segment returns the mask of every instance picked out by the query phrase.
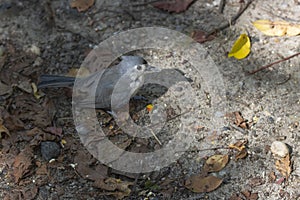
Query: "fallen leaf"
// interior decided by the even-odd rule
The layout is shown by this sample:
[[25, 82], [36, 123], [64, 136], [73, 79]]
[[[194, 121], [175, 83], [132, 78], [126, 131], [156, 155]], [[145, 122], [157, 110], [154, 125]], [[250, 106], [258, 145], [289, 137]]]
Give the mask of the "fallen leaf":
[[242, 141], [239, 141], [233, 144], [231, 144], [230, 143], [229, 148], [238, 150], [238, 152], [235, 156], [235, 161], [237, 161], [239, 159], [245, 158], [248, 154], [247, 149], [246, 151], [246, 147], [245, 145], [249, 142], [246, 140]]
[[147, 111], [150, 112], [153, 110], [153, 105], [152, 104], [148, 104], [146, 107]]
[[266, 35], [271, 36], [286, 36], [284, 35], [291, 36], [295, 36], [300, 34], [300, 24], [296, 24], [290, 23], [286, 21], [278, 21], [262, 20], [258, 20], [254, 22], [253, 23], [253, 24], [255, 27]]
[[247, 57], [250, 52], [251, 44], [250, 40], [247, 34], [241, 34], [240, 36], [235, 42], [231, 50], [228, 54], [228, 57], [232, 57], [232, 56], [236, 58], [237, 59], [242, 59], [246, 57]]
[[63, 131], [61, 127], [47, 127], [45, 130], [45, 131], [57, 136], [62, 136], [62, 133]]
[[8, 136], [10, 136], [9, 130], [3, 125], [3, 120], [0, 116], [0, 138], [1, 140], [4, 134]]
[[194, 175], [187, 179], [185, 183], [185, 187], [194, 192], [199, 193], [206, 192], [210, 192], [214, 190], [220, 186], [223, 180], [217, 177], [213, 176], [202, 177], [202, 175]]
[[24, 81], [23, 81], [16, 85], [16, 87], [27, 93], [30, 93], [28, 94], [32, 93], [32, 89], [31, 85], [30, 80], [26, 80]]
[[192, 32], [191, 37], [196, 41], [200, 43], [202, 43], [213, 40], [214, 39], [216, 38], [212, 35], [207, 36], [206, 33], [207, 35], [207, 33], [201, 30], [196, 30]]
[[243, 196], [244, 194], [245, 199], [248, 200], [257, 200], [258, 198], [258, 194], [257, 193], [253, 193], [247, 190], [241, 192], [242, 194]]
[[227, 155], [213, 155], [207, 159], [205, 163], [204, 168], [203, 170], [207, 172], [217, 172], [221, 170], [225, 167], [229, 160], [229, 156]]
[[291, 164], [290, 157], [289, 153], [286, 157], [278, 159], [279, 160], [276, 160], [275, 164], [276, 168], [284, 177], [288, 178], [291, 172]]
[[12, 94], [12, 90], [13, 91], [11, 86], [5, 84], [0, 81], [0, 96], [6, 95], [10, 96]]
[[30, 167], [32, 163], [33, 151], [29, 146], [26, 146], [16, 157], [13, 164], [13, 174], [15, 178], [15, 182], [18, 183], [21, 178], [29, 171], [29, 167]]
[[130, 195], [131, 191], [132, 190], [128, 187], [134, 184], [131, 182], [122, 181], [122, 180], [110, 177], [104, 180], [102, 179], [96, 180], [94, 183], [94, 187], [109, 191], [113, 191], [112, 192], [104, 193], [107, 195], [112, 195], [116, 197], [118, 199], [122, 199], [125, 197]]
[[36, 99], [40, 99], [41, 97], [45, 96], [45, 94], [37, 89], [37, 87], [35, 83], [31, 83], [32, 90], [34, 95]]
[[94, 0], [73, 0], [70, 4], [71, 8], [77, 8], [78, 12], [82, 12], [87, 10], [94, 4]]
[[101, 164], [93, 164], [93, 160], [94, 158], [88, 152], [81, 150], [83, 151], [78, 151], [74, 159], [74, 163], [77, 163], [76, 170], [83, 178], [96, 181], [98, 180], [102, 180], [106, 178], [108, 173], [108, 168], [105, 166]]
[[276, 176], [274, 171], [271, 171], [268, 176], [269, 178], [269, 182], [274, 183], [276, 179]]
[[247, 148], [243, 148], [242, 150], [238, 152], [235, 156], [235, 161], [239, 160], [237, 159], [242, 159], [246, 157], [248, 154], [247, 150], [245, 149]]
[[177, 0], [169, 1], [165, 0], [167, 1], [162, 1], [156, 2], [152, 4], [153, 6], [159, 9], [165, 10], [169, 12], [173, 12], [178, 13], [186, 11], [191, 4], [194, 0]]

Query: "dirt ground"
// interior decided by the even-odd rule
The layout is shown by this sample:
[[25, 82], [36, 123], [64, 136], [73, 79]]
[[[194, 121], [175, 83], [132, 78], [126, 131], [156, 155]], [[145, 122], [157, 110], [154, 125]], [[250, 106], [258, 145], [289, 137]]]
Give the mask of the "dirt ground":
[[[268, 199], [272, 200], [283, 199], [300, 199], [300, 124], [300, 57], [295, 57], [252, 75], [248, 72], [270, 63], [300, 52], [299, 36], [270, 37], [264, 35], [253, 26], [252, 22], [259, 19], [284, 20], [299, 24], [300, 14], [300, 2], [296, 0], [281, 1], [277, 0], [269, 1], [254, 0], [235, 23], [217, 33], [214, 39], [202, 44], [213, 60], [222, 78], [226, 99], [226, 109], [221, 111], [222, 117], [237, 111], [242, 115], [240, 123], [229, 117], [220, 124], [214, 124], [205, 113], [210, 113], [209, 99], [212, 91], [197, 90], [198, 102], [206, 104], [194, 119], [203, 120], [203, 126], [193, 129], [196, 135], [188, 150], [174, 163], [158, 171], [142, 174], [131, 174], [117, 171], [102, 164], [89, 153], [81, 142], [75, 129], [72, 113], [72, 91], [66, 88], [56, 89], [44, 89], [37, 94], [42, 96], [37, 97], [32, 90], [32, 83], [37, 84], [40, 74], [67, 74], [72, 69], [79, 68], [84, 59], [92, 49], [102, 41], [125, 30], [143, 27], [163, 27], [178, 31], [189, 36], [195, 30], [211, 31], [229, 21], [238, 11], [243, 1], [233, 0], [226, 1], [223, 14], [218, 12], [219, 0], [196, 0], [186, 11], [179, 13], [170, 13], [153, 7], [149, 1], [120, 0], [108, 1], [95, 0], [95, 4], [87, 11], [79, 12], [70, 6], [70, 1], [48, 0], [0, 0], [0, 129], [1, 133], [0, 170], [0, 199], [153, 199], [213, 199]], [[225, 168], [211, 174], [222, 179], [222, 184], [214, 191], [198, 193], [189, 190], [186, 183], [192, 175], [200, 174], [208, 157], [217, 154], [229, 155], [229, 161]], [[98, 110], [98, 117], [111, 140], [121, 148], [137, 152], [153, 151], [160, 147], [155, 139], [133, 139], [120, 132], [111, 116], [104, 111]], [[276, 160], [269, 149], [273, 141], [283, 141], [289, 148], [291, 161], [283, 171], [291, 167], [291, 172], [288, 178], [278, 171], [275, 164]], [[240, 60], [226, 57], [228, 52], [241, 33], [247, 33], [251, 39], [251, 52], [247, 58]], [[170, 57], [176, 57], [172, 52], [148, 51], [144, 50], [137, 53], [146, 57], [157, 57], [156, 64], [164, 67], [172, 66]], [[248, 155], [244, 158], [235, 160], [237, 151], [226, 147], [239, 141], [248, 141], [245, 145]], [[158, 137], [163, 143], [170, 137], [180, 122], [175, 119], [169, 123]], [[179, 67], [192, 81], [193, 88], [202, 83], [187, 65]], [[132, 110], [132, 117], [142, 124], [141, 116], [148, 112], [144, 109], [138, 113]], [[214, 134], [210, 134], [206, 123], [221, 128]], [[168, 112], [172, 118], [178, 110], [170, 108]]]

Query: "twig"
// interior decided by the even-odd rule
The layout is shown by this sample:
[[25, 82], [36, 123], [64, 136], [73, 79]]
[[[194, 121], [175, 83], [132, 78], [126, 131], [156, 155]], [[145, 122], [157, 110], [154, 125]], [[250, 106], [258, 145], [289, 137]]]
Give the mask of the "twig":
[[244, 7], [241, 6], [238, 13], [234, 16], [231, 18], [230, 22], [227, 22], [219, 27], [209, 32], [204, 36], [207, 37], [215, 33], [225, 29], [229, 27], [230, 27], [230, 25], [236, 21], [241, 15], [249, 6], [254, 0], [249, 0], [245, 5]]
[[219, 4], [219, 10], [218, 8], [219, 13], [221, 13], [222, 14], [224, 10], [224, 5], [225, 7], [226, 0], [221, 0]]
[[161, 147], [162, 145], [162, 143], [161, 142], [155, 134], [151, 128], [150, 131], [152, 135], [158, 143]]
[[251, 73], [251, 75], [263, 70], [268, 68], [274, 65], [279, 63], [290, 59], [299, 55], [300, 55], [300, 52], [297, 53], [290, 56], [277, 61], [261, 67], [255, 70], [249, 72], [250, 75]]

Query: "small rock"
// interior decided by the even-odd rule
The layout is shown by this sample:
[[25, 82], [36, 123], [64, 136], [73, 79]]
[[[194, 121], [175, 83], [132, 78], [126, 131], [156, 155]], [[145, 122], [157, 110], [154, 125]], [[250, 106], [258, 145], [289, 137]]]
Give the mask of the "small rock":
[[289, 150], [288, 146], [284, 143], [279, 141], [274, 141], [271, 146], [271, 152], [275, 155], [279, 156], [280, 157], [285, 157], [289, 154]]
[[43, 158], [48, 161], [52, 159], [53, 159], [57, 158], [60, 154], [60, 147], [56, 142], [48, 141], [44, 141], [46, 142], [41, 142], [41, 153]]
[[35, 45], [32, 45], [31, 47], [27, 49], [27, 52], [30, 52], [36, 55], [40, 55], [41, 53], [41, 52], [40, 48]]

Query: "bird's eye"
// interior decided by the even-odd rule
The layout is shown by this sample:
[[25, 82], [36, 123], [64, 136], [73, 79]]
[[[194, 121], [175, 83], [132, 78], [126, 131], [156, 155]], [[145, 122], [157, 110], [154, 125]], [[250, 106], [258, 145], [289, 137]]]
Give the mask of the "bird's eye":
[[142, 66], [140, 65], [139, 65], [135, 68], [138, 70], [142, 70]]

